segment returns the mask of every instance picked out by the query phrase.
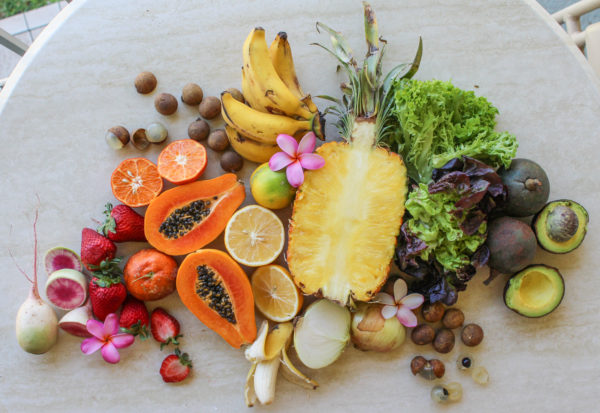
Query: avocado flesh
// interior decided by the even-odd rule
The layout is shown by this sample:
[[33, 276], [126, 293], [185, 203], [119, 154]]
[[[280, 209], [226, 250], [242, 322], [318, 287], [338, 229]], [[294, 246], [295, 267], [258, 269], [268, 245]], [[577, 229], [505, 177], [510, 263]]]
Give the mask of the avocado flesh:
[[[552, 253], [567, 253], [574, 250], [582, 243], [585, 236], [589, 219], [587, 211], [579, 204], [570, 200], [559, 200], [548, 203], [536, 216], [533, 221], [533, 227], [539, 245], [544, 249]], [[570, 238], [563, 241], [554, 239], [548, 231], [548, 226], [547, 224], [549, 215], [559, 206], [563, 206], [571, 209], [575, 214], [577, 218], [577, 230]]]
[[521, 315], [534, 318], [544, 316], [548, 314], [558, 307], [564, 295], [564, 281], [558, 269], [541, 264], [530, 266], [512, 276], [508, 281], [505, 288], [504, 300], [507, 307]]

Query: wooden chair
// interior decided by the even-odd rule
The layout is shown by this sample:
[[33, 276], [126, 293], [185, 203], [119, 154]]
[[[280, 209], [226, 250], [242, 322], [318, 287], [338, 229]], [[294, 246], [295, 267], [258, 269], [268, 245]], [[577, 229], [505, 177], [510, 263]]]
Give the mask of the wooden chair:
[[596, 73], [600, 77], [600, 22], [589, 25], [584, 31], [581, 30], [580, 17], [589, 12], [600, 8], [600, 0], [582, 0], [563, 9], [553, 14], [552, 17], [560, 24], [565, 24], [566, 31], [571, 37], [575, 43], [582, 51], [586, 48], [588, 60]]
[[[0, 45], [4, 46], [23, 57], [28, 47], [28, 45], [22, 41], [6, 32], [6, 31], [0, 28]], [[0, 90], [2, 89], [7, 79], [0, 79]]]

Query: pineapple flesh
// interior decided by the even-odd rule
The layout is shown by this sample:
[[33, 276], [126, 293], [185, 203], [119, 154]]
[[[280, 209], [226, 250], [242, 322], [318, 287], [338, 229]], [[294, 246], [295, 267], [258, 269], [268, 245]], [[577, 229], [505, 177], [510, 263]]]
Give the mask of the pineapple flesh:
[[407, 191], [407, 173], [401, 157], [382, 148], [374, 148], [368, 143], [371, 123], [363, 125], [357, 121], [353, 134], [353, 143], [335, 142], [325, 144], [316, 151], [325, 159], [325, 166], [319, 170], [306, 172], [305, 181], [297, 193], [289, 233], [288, 263], [295, 282], [305, 294], [317, 294], [344, 305], [357, 301], [368, 301], [377, 293], [386, 280], [401, 224]]

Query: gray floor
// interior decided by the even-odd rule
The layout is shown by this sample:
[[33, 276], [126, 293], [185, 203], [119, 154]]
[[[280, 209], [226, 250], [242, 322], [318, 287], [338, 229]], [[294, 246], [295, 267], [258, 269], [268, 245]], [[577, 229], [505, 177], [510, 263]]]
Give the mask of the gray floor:
[[[19, 38], [19, 39], [30, 45], [48, 23], [61, 9], [67, 5], [65, 1], [61, 1], [26, 13], [0, 20], [0, 27]], [[18, 55], [5, 48], [0, 45], [0, 79], [8, 77], [20, 59]], [[578, 1], [579, 0], [537, 0], [550, 13], [555, 12], [565, 7]], [[600, 9], [581, 17], [582, 29], [591, 23], [600, 21]]]

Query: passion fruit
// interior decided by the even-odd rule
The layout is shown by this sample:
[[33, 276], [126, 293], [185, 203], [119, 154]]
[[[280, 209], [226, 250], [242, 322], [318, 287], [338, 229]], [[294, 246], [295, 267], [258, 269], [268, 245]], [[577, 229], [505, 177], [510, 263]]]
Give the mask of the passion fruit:
[[507, 200], [504, 206], [505, 214], [516, 217], [525, 217], [535, 214], [542, 209], [548, 200], [550, 189], [550, 185], [547, 175], [540, 165], [535, 162], [528, 159], [519, 159], [513, 159], [510, 169], [499, 172], [504, 184], [507, 188]]

